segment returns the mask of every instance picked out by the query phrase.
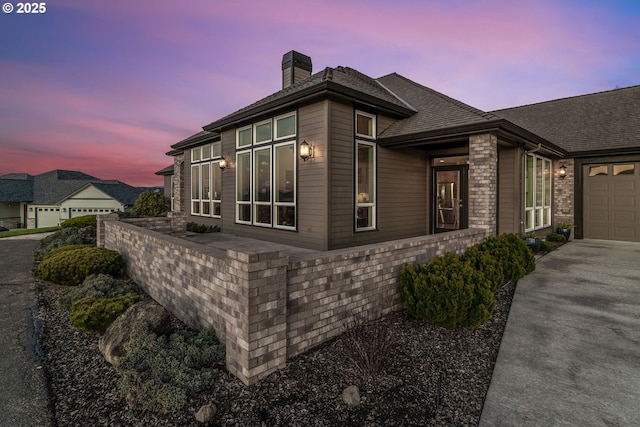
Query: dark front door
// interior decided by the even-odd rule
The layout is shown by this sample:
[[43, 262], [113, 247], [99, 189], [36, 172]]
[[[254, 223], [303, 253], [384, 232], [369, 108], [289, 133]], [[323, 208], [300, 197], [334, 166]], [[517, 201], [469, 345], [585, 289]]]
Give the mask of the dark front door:
[[433, 210], [433, 223], [432, 227], [434, 232], [443, 232], [467, 228], [467, 213], [466, 202], [468, 170], [467, 166], [434, 167]]

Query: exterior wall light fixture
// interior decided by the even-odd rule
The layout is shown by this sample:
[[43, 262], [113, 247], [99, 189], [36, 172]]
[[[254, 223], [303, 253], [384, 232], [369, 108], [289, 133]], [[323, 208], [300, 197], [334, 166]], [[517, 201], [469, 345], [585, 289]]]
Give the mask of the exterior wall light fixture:
[[559, 169], [559, 175], [560, 179], [564, 179], [566, 177], [567, 171], [567, 167], [563, 164], [562, 163]]
[[226, 169], [229, 167], [228, 161], [223, 157], [221, 157], [219, 161], [219, 168], [224, 171]]
[[300, 145], [299, 150], [299, 154], [301, 159], [306, 162], [308, 159], [313, 158], [313, 147], [309, 145], [305, 139]]

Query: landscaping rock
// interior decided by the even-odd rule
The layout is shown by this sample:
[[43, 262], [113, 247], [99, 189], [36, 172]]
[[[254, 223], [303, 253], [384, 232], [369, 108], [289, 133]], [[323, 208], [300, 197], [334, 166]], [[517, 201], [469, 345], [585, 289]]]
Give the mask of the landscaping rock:
[[216, 414], [217, 410], [216, 406], [213, 403], [202, 406], [196, 413], [194, 418], [200, 423], [207, 423], [212, 421]]
[[350, 386], [343, 390], [342, 395], [343, 401], [349, 406], [356, 406], [360, 405], [361, 401], [359, 390], [357, 386]]
[[164, 308], [152, 300], [144, 300], [132, 306], [113, 322], [105, 332], [99, 339], [99, 349], [109, 363], [115, 366], [119, 359], [125, 355], [124, 345], [128, 342], [135, 325], [145, 322], [156, 335], [164, 335], [170, 333], [170, 315]]

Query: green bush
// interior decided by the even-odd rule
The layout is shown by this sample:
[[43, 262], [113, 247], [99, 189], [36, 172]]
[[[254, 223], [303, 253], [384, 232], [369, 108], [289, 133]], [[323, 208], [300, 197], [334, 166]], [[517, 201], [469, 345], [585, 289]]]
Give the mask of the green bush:
[[540, 250], [541, 252], [546, 253], [553, 251], [555, 248], [555, 247], [551, 242], [547, 241], [541, 241], [541, 245]]
[[566, 237], [562, 234], [552, 233], [547, 236], [546, 239], [547, 242], [561, 243], [565, 243], [566, 241]]
[[72, 245], [62, 246], [51, 250], [45, 253], [44, 254], [42, 259], [46, 259], [57, 254], [64, 252], [81, 248], [94, 247], [93, 245], [85, 244], [74, 244]]
[[132, 293], [121, 295], [111, 298], [103, 298], [85, 297], [74, 302], [71, 306], [71, 323], [77, 328], [89, 333], [95, 334], [97, 333], [102, 334], [111, 324], [114, 320], [140, 299], [139, 295]]
[[90, 226], [96, 227], [97, 225], [96, 215], [85, 215], [77, 217], [68, 219], [62, 222], [61, 226], [64, 230], [64, 228], [74, 227], [81, 228], [85, 227]]
[[41, 279], [47, 281], [57, 284], [74, 286], [80, 284], [90, 275], [100, 273], [113, 275], [117, 275], [124, 268], [125, 264], [124, 260], [118, 252], [103, 248], [93, 247], [81, 247], [76, 249], [64, 251], [49, 257], [48, 257], [39, 264], [36, 270], [36, 276]]
[[181, 409], [186, 403], [187, 397], [192, 396], [210, 387], [215, 377], [215, 364], [224, 360], [225, 348], [211, 331], [178, 331], [168, 336], [158, 337], [145, 326], [139, 325], [133, 331], [129, 343], [125, 346], [126, 354], [118, 363], [117, 368], [121, 375], [119, 384], [121, 393], [127, 400], [129, 407], [165, 413], [174, 412]]
[[405, 265], [400, 276], [401, 293], [409, 313], [428, 322], [448, 328], [454, 328], [459, 325], [472, 328], [481, 326], [490, 316], [495, 305], [490, 279], [486, 278], [482, 272], [475, 269], [468, 263], [463, 261], [456, 254], [445, 254], [444, 256], [433, 258], [431, 262], [423, 266]]
[[170, 200], [168, 199], [161, 193], [152, 191], [147, 191], [140, 194], [134, 203], [132, 210], [138, 214], [154, 217], [160, 216], [168, 212], [170, 205]]
[[492, 254], [487, 251], [481, 251], [477, 245], [475, 245], [467, 249], [461, 257], [462, 261], [470, 264], [473, 268], [482, 272], [491, 285], [491, 290], [494, 292], [500, 288], [504, 283], [505, 281], [503, 269], [501, 263]]
[[94, 274], [87, 277], [84, 281], [81, 286], [72, 288], [61, 294], [58, 299], [59, 305], [64, 309], [69, 310], [74, 302], [86, 297], [91, 297], [96, 299], [103, 298], [111, 298], [132, 293], [137, 293], [134, 286], [105, 274]]
[[62, 229], [41, 240], [41, 250], [34, 252], [34, 257], [36, 261], [41, 261], [47, 253], [54, 249], [61, 247], [72, 245], [94, 244], [94, 241], [89, 241], [78, 235], [78, 227], [70, 227], [68, 228]]
[[516, 281], [535, 269], [535, 257], [532, 252], [527, 246], [524, 240], [513, 234], [501, 234], [503, 235], [490, 237], [481, 243], [477, 245], [479, 251], [486, 252], [499, 262], [505, 281]]
[[220, 228], [216, 225], [212, 226], [208, 226], [203, 224], [197, 224], [192, 222], [188, 222], [186, 226], [187, 231], [189, 231], [199, 233], [206, 233], [219, 232]]

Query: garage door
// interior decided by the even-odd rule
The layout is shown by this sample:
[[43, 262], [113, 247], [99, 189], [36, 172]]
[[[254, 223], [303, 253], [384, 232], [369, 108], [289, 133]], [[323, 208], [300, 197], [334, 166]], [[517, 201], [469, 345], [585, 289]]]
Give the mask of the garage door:
[[583, 236], [587, 238], [629, 241], [640, 241], [640, 162], [628, 163], [588, 165], [584, 166], [583, 175], [584, 179]]
[[60, 225], [60, 208], [37, 208], [36, 215], [37, 215], [36, 222], [36, 227], [41, 228], [48, 227], [52, 227]]

